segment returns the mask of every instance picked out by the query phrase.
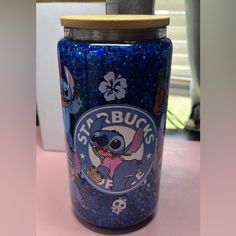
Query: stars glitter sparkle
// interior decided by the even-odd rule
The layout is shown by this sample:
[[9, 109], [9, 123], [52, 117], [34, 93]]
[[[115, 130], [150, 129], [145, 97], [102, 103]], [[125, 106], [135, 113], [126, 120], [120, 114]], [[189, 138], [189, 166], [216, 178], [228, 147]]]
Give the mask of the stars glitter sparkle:
[[83, 152], [82, 154], [81, 152], [80, 157], [81, 159], [85, 160], [85, 156], [86, 157]]
[[152, 158], [152, 154], [150, 153], [147, 155], [146, 156], [147, 160], [151, 159]]

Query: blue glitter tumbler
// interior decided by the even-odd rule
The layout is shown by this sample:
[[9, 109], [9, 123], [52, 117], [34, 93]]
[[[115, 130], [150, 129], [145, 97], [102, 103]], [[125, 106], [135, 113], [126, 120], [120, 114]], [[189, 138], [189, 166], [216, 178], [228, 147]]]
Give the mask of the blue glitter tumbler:
[[58, 42], [58, 53], [63, 115], [64, 119], [67, 153], [69, 168], [69, 178], [71, 197], [74, 210], [79, 217], [88, 223], [105, 228], [125, 228], [142, 222], [154, 214], [158, 200], [166, 117], [172, 50], [172, 43], [166, 36], [166, 29], [170, 18], [144, 15], [134, 16], [108, 15], [110, 16], [84, 16], [62, 17], [61, 22], [64, 27], [64, 38]]

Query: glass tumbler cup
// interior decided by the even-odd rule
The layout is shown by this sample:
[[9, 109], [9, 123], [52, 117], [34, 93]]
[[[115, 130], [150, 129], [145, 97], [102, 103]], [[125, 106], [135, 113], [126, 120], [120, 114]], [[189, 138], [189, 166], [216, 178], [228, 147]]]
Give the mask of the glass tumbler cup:
[[158, 200], [164, 136], [169, 85], [172, 50], [171, 40], [166, 37], [166, 30], [170, 18], [147, 15], [101, 15], [99, 16], [65, 16], [61, 18], [61, 22], [64, 27], [64, 38], [58, 42], [58, 53], [62, 106], [64, 121], [67, 153], [69, 169], [69, 178], [71, 198], [75, 213], [86, 222], [104, 228], [125, 228], [142, 222], [154, 214]]

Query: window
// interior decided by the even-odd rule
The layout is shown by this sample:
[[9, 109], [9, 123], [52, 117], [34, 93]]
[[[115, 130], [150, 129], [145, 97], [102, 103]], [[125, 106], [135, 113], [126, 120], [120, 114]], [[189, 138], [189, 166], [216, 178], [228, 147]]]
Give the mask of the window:
[[185, 11], [184, 0], [156, 0], [156, 9], [155, 14], [160, 15], [166, 15], [170, 16], [171, 22], [170, 20], [170, 25], [168, 28], [167, 34], [171, 39], [173, 43], [173, 50], [172, 67], [170, 87], [170, 94], [189, 96], [189, 90], [191, 77], [191, 73], [188, 58], [187, 43], [186, 28]]

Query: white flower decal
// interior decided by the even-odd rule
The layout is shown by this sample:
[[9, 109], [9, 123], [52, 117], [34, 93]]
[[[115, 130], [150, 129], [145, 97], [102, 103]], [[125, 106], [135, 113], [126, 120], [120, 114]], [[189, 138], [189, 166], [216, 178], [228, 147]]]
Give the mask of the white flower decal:
[[104, 81], [101, 82], [99, 87], [99, 91], [103, 93], [104, 93], [104, 97], [108, 102], [111, 101], [115, 100], [116, 98], [119, 99], [125, 98], [125, 94], [126, 94], [125, 88], [127, 88], [127, 83], [125, 78], [124, 78], [120, 75], [117, 76], [119, 77], [115, 77], [115, 74], [112, 72], [108, 72], [104, 77]]

